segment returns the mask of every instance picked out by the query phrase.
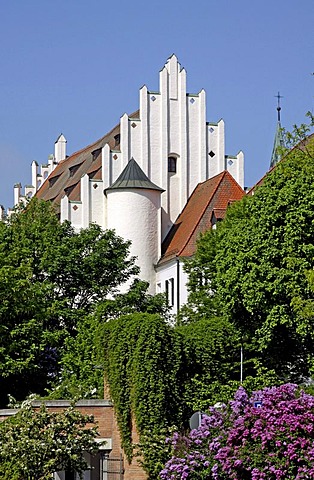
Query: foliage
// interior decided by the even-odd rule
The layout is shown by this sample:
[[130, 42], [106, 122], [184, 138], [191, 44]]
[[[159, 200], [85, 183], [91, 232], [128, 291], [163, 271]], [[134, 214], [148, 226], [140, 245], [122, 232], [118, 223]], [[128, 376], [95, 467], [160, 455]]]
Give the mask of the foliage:
[[165, 439], [172, 435], [176, 431], [176, 427], [173, 426], [169, 428], [161, 428], [157, 429], [153, 432], [149, 430], [146, 434], [142, 434], [139, 444], [136, 445], [134, 453], [139, 463], [148, 474], [149, 476], [149, 480], [158, 480], [160, 472], [171, 454], [171, 445], [165, 442]]
[[81, 414], [73, 404], [61, 413], [50, 412], [43, 403], [36, 411], [32, 405], [32, 398], [29, 398], [20, 405], [16, 414], [0, 423], [0, 470], [1, 478], [8, 480], [50, 480], [53, 472], [60, 470], [75, 470], [82, 477], [82, 472], [88, 468], [83, 456], [83, 452], [97, 453], [97, 446], [95, 439], [98, 433], [92, 416]]
[[291, 149], [295, 147], [299, 149], [306, 149], [308, 142], [308, 138], [314, 126], [314, 116], [312, 112], [308, 111], [306, 115], [308, 119], [308, 123], [303, 123], [300, 125], [293, 125], [293, 128], [291, 132], [283, 128], [282, 131], [284, 139], [284, 143], [285, 147], [282, 153], [287, 153]]
[[24, 210], [18, 211], [5, 223], [0, 222], [0, 329], [1, 333], [0, 348], [0, 401], [4, 405], [8, 391], [21, 399], [31, 391], [42, 393], [47, 384], [58, 373], [58, 358], [64, 342], [68, 337], [76, 335], [77, 322], [83, 316], [92, 311], [95, 305], [116, 292], [118, 286], [138, 271], [133, 258], [128, 258], [129, 244], [110, 231], [103, 232], [100, 227], [93, 225], [78, 233], [66, 222], [61, 225], [50, 203], [33, 199]]
[[240, 387], [235, 396], [235, 400], [218, 408], [211, 407], [208, 414], [203, 416], [200, 428], [191, 431], [186, 437], [175, 433], [170, 440], [174, 454], [160, 474], [160, 478], [164, 480], [202, 479], [225, 480], [229, 479], [248, 480], [290, 480], [314, 477], [314, 397], [298, 390], [297, 385], [286, 384], [279, 387], [266, 388], [256, 392], [249, 398], [244, 388]]
[[[164, 319], [163, 302], [158, 307], [163, 315], [140, 314], [137, 310], [139, 307], [138, 298], [131, 289], [130, 295], [122, 296], [118, 301], [123, 303], [121, 311], [133, 313], [119, 317], [120, 310], [116, 310], [118, 304], [107, 302], [99, 305], [95, 313], [79, 321], [77, 337], [68, 339], [62, 359], [62, 370], [60, 382], [55, 390], [50, 394], [50, 398], [69, 398], [73, 395], [86, 396], [102, 396], [104, 369], [116, 410], [120, 429], [123, 434], [123, 444], [130, 458], [132, 454], [132, 443], [131, 432], [132, 424], [135, 420], [140, 436], [139, 448], [141, 463], [151, 479], [155, 479], [169, 452], [164, 443], [165, 434], [173, 424], [186, 425], [193, 411], [202, 405], [219, 398], [231, 397], [239, 383], [239, 373], [240, 347], [237, 332], [229, 322], [217, 319], [201, 321], [173, 328]], [[156, 297], [152, 297], [152, 303], [145, 301], [148, 311], [156, 308]], [[136, 282], [135, 289], [139, 293], [144, 286]], [[139, 308], [143, 308], [143, 294]]]
[[195, 257], [186, 265], [190, 278], [190, 310], [200, 317], [222, 316], [234, 324], [239, 333], [252, 347], [252, 358], [262, 366], [274, 371], [282, 378], [297, 379], [308, 376], [314, 349], [312, 324], [313, 316], [313, 289], [311, 285], [311, 277], [314, 265], [314, 197], [312, 192], [314, 177], [314, 147], [313, 141], [292, 150], [265, 178], [254, 191], [254, 195], [247, 195], [228, 210], [226, 217], [216, 230], [205, 233], [199, 242]]
[[213, 405], [223, 403], [227, 403], [232, 398], [239, 387], [243, 386], [247, 392], [251, 393], [255, 390], [276, 384], [282, 383], [274, 371], [265, 369], [265, 368], [256, 366], [256, 373], [246, 376], [241, 384], [240, 379], [234, 380], [232, 377], [226, 378], [224, 382], [214, 379], [210, 380], [205, 377], [197, 376], [192, 379], [193, 387], [195, 391], [195, 395], [191, 404], [193, 411], [206, 411], [209, 404]]
[[207, 403], [212, 401], [215, 396], [214, 386], [223, 385], [232, 380], [236, 382], [240, 377], [240, 341], [238, 333], [234, 326], [226, 320], [217, 318], [206, 318], [176, 328], [176, 334], [179, 336], [182, 347], [182, 361], [184, 365], [185, 376], [184, 381], [184, 397], [186, 404], [190, 406], [194, 410], [199, 408], [199, 404], [203, 400]]
[[93, 313], [82, 317], [78, 320], [76, 336], [66, 338], [59, 364], [61, 368], [60, 374], [55, 380], [49, 393], [49, 398], [71, 398], [75, 397], [82, 398], [103, 398], [104, 370], [104, 345], [102, 344], [103, 330], [107, 331], [104, 324], [110, 320], [116, 319], [123, 315], [134, 313], [158, 313], [166, 317], [168, 310], [165, 297], [161, 294], [154, 296], [147, 294], [148, 283], [135, 279], [127, 293], [119, 294], [98, 302]]
[[132, 455], [132, 423], [135, 421], [140, 436], [147, 434], [153, 434], [176, 423], [180, 423], [182, 412], [180, 407], [182, 386], [180, 382], [181, 369], [180, 354], [180, 347], [171, 327], [157, 314], [142, 314], [138, 313], [118, 318], [103, 325], [103, 331], [100, 341], [104, 348], [105, 362], [105, 377], [108, 384], [117, 415], [123, 446], [130, 459]]

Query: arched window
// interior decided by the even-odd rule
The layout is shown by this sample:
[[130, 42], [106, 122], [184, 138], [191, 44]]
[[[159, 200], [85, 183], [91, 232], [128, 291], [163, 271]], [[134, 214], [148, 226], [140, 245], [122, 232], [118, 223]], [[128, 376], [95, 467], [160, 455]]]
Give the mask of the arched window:
[[168, 159], [168, 173], [176, 173], [177, 171], [177, 158], [173, 156], [169, 156]]

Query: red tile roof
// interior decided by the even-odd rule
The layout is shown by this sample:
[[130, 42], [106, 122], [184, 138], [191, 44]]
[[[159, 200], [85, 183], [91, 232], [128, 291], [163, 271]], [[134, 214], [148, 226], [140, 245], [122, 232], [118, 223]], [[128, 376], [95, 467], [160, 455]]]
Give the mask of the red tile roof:
[[186, 205], [169, 232], [162, 245], [162, 256], [158, 264], [160, 264], [178, 256], [185, 257], [191, 256], [195, 253], [196, 245], [199, 235], [212, 227], [213, 214], [218, 220], [223, 218], [226, 212], [227, 207], [232, 202], [241, 199], [245, 194], [244, 190], [239, 186], [229, 172], [225, 171], [202, 183], [198, 184], [188, 201]]

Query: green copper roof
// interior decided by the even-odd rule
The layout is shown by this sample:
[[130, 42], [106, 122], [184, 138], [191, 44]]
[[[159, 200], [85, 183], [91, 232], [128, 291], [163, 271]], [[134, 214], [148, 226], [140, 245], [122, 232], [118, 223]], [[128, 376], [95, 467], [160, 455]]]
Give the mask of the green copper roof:
[[110, 190], [123, 189], [143, 189], [156, 190], [161, 192], [165, 191], [153, 183], [149, 179], [133, 158], [129, 160], [127, 165], [117, 179], [111, 186], [106, 189], [106, 191]]
[[280, 160], [281, 158], [280, 148], [284, 147], [284, 141], [283, 137], [281, 124], [279, 120], [277, 123], [276, 133], [275, 136], [273, 149], [270, 164], [270, 168], [274, 167]]

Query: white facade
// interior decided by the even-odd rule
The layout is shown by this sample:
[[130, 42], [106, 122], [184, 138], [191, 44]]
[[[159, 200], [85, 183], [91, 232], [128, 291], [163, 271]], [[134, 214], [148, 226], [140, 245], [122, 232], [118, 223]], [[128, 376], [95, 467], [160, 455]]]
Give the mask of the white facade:
[[168, 262], [157, 267], [156, 270], [156, 293], [165, 293], [169, 304], [171, 307], [171, 312], [176, 315], [182, 305], [184, 305], [187, 301], [188, 296], [186, 287], [188, 279], [187, 273], [184, 270], [184, 266], [183, 261], [179, 258], [173, 258]]
[[160, 256], [160, 249], [161, 241], [160, 237], [161, 225], [160, 192], [156, 190], [122, 189], [124, 190], [108, 190], [106, 194], [107, 196], [107, 219], [109, 227], [115, 230], [118, 235], [127, 240], [131, 240], [130, 255], [137, 257], [137, 263], [140, 268], [142, 278], [149, 282], [150, 286], [150, 293], [155, 293], [155, 287], [156, 275], [154, 267], [157, 263]]
[[[153, 93], [144, 85], [139, 92], [139, 110], [135, 115], [129, 116], [125, 113], [120, 119], [117, 147], [113, 148], [106, 142], [102, 147], [102, 161], [100, 178], [91, 178], [86, 171], [80, 179], [80, 199], [71, 200], [65, 192], [60, 202], [61, 221], [68, 220], [78, 229], [86, 227], [93, 221], [105, 228], [115, 228], [118, 234], [132, 241], [131, 253], [138, 257], [141, 270], [141, 278], [150, 282], [153, 291], [158, 290], [157, 283], [164, 292], [168, 266], [159, 267], [156, 279], [156, 265], [160, 252], [161, 244], [198, 183], [202, 182], [227, 169], [242, 188], [244, 184], [244, 160], [242, 151], [231, 157], [225, 155], [224, 122], [210, 123], [206, 122], [206, 95], [204, 89], [196, 94], [188, 94], [186, 88], [186, 72], [180, 65], [175, 55], [172, 55], [159, 73], [159, 91]], [[151, 181], [165, 191], [158, 196], [157, 192], [144, 193], [137, 190], [124, 192], [120, 191], [113, 191], [105, 195], [103, 191], [112, 185], [127, 165], [132, 156]], [[34, 161], [32, 165], [32, 185], [24, 195], [32, 196], [37, 190], [40, 199], [40, 188], [59, 163], [66, 162], [66, 139], [61, 134], [55, 145], [55, 153], [50, 158], [48, 164], [39, 168]], [[180, 277], [175, 282], [180, 290], [180, 295], [175, 294], [182, 304], [186, 294], [184, 274], [180, 273]], [[15, 203], [21, 200], [21, 188], [19, 184], [15, 189]], [[172, 278], [176, 278], [182, 269], [175, 266]], [[174, 312], [179, 302], [175, 301]]]

